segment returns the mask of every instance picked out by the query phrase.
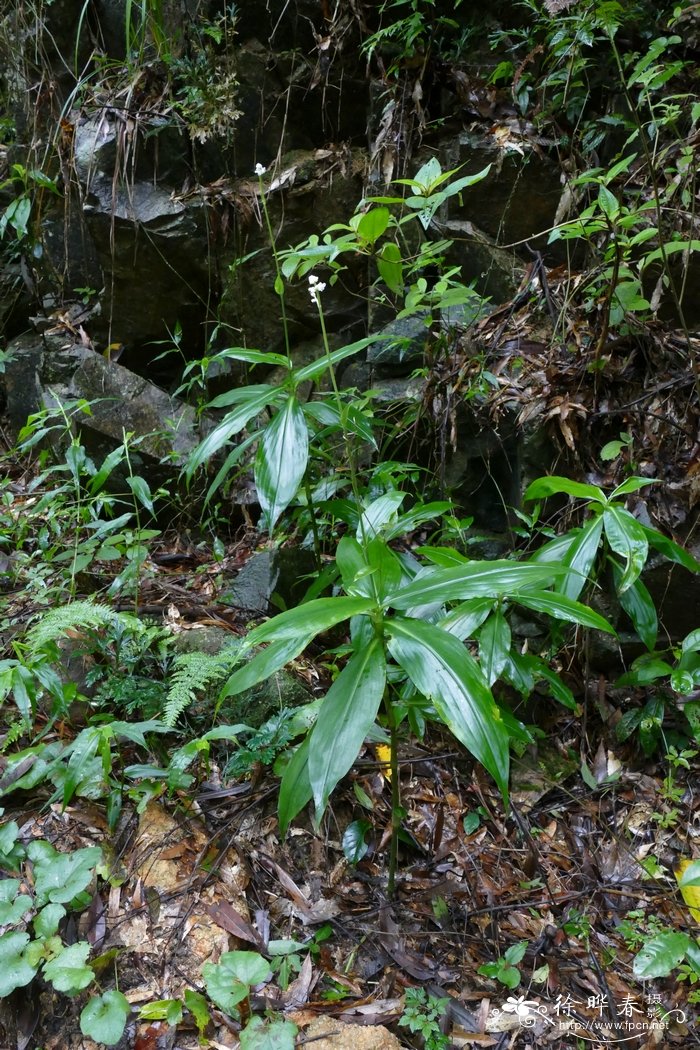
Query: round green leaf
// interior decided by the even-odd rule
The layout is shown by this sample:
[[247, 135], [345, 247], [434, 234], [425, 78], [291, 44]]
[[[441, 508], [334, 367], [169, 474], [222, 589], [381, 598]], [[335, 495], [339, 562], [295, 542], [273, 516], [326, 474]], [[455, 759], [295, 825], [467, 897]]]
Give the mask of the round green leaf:
[[16, 931], [6, 933], [0, 937], [0, 957], [2, 961], [0, 965], [0, 998], [6, 997], [17, 988], [24, 987], [34, 978], [37, 968], [30, 965], [24, 957], [24, 951], [30, 939], [28, 933]]
[[86, 963], [90, 950], [90, 945], [86, 942], [78, 942], [65, 948], [55, 957], [45, 964], [43, 972], [46, 979], [51, 982], [56, 990], [72, 995], [87, 987], [94, 978], [94, 971]]
[[117, 990], [111, 990], [99, 996], [91, 998], [82, 1011], [80, 1017], [80, 1026], [82, 1033], [96, 1042], [111, 1046], [119, 1042], [122, 1036], [130, 1010], [130, 1006], [125, 996]]

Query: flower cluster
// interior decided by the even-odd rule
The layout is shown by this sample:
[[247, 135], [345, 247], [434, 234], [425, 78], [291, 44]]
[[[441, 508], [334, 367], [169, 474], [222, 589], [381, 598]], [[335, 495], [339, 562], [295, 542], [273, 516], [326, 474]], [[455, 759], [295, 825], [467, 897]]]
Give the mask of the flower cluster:
[[256, 176], [261, 177], [266, 173], [267, 169], [261, 163], [256, 163], [254, 171]]
[[317, 305], [319, 304], [319, 294], [325, 290], [326, 284], [319, 279], [316, 275], [311, 274], [308, 278], [309, 286], [309, 294], [313, 303]]

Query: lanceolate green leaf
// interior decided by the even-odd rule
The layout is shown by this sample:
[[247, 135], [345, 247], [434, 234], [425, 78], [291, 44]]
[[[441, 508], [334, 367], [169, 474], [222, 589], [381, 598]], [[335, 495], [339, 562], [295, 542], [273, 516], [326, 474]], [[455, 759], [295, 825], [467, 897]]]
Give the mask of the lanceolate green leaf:
[[380, 601], [386, 600], [397, 588], [403, 577], [403, 568], [395, 552], [381, 539], [377, 537], [369, 542], [364, 550], [358, 541], [349, 535], [345, 535], [339, 542], [336, 557], [342, 576], [345, 590], [352, 594], [362, 595]]
[[308, 761], [309, 777], [318, 816], [324, 811], [331, 792], [351, 767], [357, 756], [367, 733], [375, 721], [386, 685], [386, 659], [381, 641], [375, 637], [370, 644], [354, 654], [329, 690], [321, 706], [316, 724], [311, 734]]
[[611, 504], [603, 513], [603, 521], [606, 537], [612, 550], [623, 557], [626, 563], [619, 587], [619, 593], [622, 594], [639, 576], [646, 562], [648, 555], [648, 541], [642, 526], [630, 513], [623, 508]]
[[648, 649], [653, 650], [656, 644], [658, 629], [658, 620], [655, 605], [648, 590], [640, 578], [636, 579], [626, 590], [621, 591], [621, 583], [623, 575], [623, 568], [613, 560], [613, 575], [620, 602], [623, 608], [629, 617], [638, 635]]
[[280, 834], [284, 836], [291, 822], [312, 798], [312, 790], [309, 778], [308, 761], [310, 737], [307, 737], [291, 757], [283, 773], [280, 786], [278, 802], [278, 815]]
[[394, 659], [406, 672], [418, 690], [431, 701], [442, 721], [494, 778], [505, 798], [507, 792], [509, 765], [509, 734], [485, 680], [476, 662], [458, 639], [437, 627], [421, 621], [398, 617], [386, 621], [385, 628], [390, 637], [389, 650]]
[[439, 569], [428, 568], [421, 571], [412, 582], [392, 596], [390, 604], [398, 609], [407, 609], [420, 604], [453, 600], [463, 600], [479, 597], [497, 597], [516, 593], [525, 588], [548, 582], [566, 570], [556, 566], [495, 560], [491, 562], [475, 562], [453, 568]]
[[255, 483], [267, 528], [271, 532], [279, 516], [292, 500], [303, 478], [308, 459], [308, 432], [303, 410], [295, 397], [290, 397], [282, 409], [280, 409], [266, 429], [256, 457], [255, 468]]
[[383, 526], [390, 521], [406, 497], [406, 493], [397, 490], [393, 490], [375, 499], [362, 513], [356, 532], [357, 539], [368, 541], [380, 533]]
[[565, 554], [563, 562], [571, 571], [555, 584], [555, 590], [561, 594], [573, 600], [578, 599], [590, 575], [600, 543], [603, 525], [602, 518], [598, 515], [590, 520], [579, 532]]
[[374, 602], [367, 598], [347, 597], [341, 596], [313, 600], [270, 619], [250, 632], [247, 639], [249, 646], [271, 641], [280, 642], [307, 636], [311, 637], [353, 616], [369, 612], [376, 607]]
[[555, 494], [564, 494], [569, 495], [603, 504], [607, 502], [604, 492], [599, 487], [577, 482], [561, 476], [546, 476], [533, 481], [528, 487], [524, 496], [525, 500], [542, 499]]
[[257, 350], [238, 347], [233, 347], [220, 352], [217, 356], [219, 358], [239, 360], [252, 364], [263, 364], [289, 368], [291, 364], [290, 359], [285, 355], [272, 352], [264, 352]]
[[472, 637], [474, 633], [488, 617], [494, 605], [494, 598], [478, 598], [460, 604], [439, 622], [439, 627], [463, 641]]
[[242, 404], [238, 404], [203, 440], [195, 449], [189, 457], [185, 473], [188, 480], [192, 477], [196, 470], [211, 459], [226, 443], [232, 437], [243, 429], [249, 421], [259, 414], [266, 407], [279, 401], [284, 394], [280, 389], [265, 385], [265, 386], [244, 388], [250, 395]]
[[504, 616], [500, 611], [496, 611], [487, 619], [482, 628], [479, 637], [479, 652], [482, 671], [489, 685], [493, 685], [505, 666], [508, 659], [511, 641], [511, 635], [510, 628]]
[[684, 567], [694, 573], [700, 573], [700, 563], [691, 554], [678, 544], [653, 528], [641, 525], [643, 531], [649, 544], [667, 559]]
[[635, 476], [627, 479], [613, 490], [609, 497], [611, 501], [618, 499], [621, 496], [629, 493], [638, 491], [644, 487], [656, 483], [657, 479], [651, 478], [644, 478]]
[[340, 348], [294, 371], [294, 379], [297, 384], [316, 379], [326, 371], [330, 364], [334, 365], [359, 352], [382, 337], [373, 336], [364, 338]]
[[616, 634], [614, 630], [604, 617], [587, 606], [564, 596], [550, 592], [538, 591], [513, 596], [512, 601], [531, 610], [563, 620], [606, 632], [612, 634]]
[[230, 676], [219, 694], [218, 705], [226, 696], [236, 695], [255, 686], [268, 678], [298, 656], [312, 640], [316, 632], [308, 632], [304, 634], [297, 634], [292, 637], [273, 642]]

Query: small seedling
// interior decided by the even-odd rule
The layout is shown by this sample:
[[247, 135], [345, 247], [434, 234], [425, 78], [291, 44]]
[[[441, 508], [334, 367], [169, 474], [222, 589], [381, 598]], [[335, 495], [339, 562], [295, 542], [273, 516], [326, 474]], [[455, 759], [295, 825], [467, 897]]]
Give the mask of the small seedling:
[[406, 990], [404, 1009], [398, 1023], [412, 1032], [420, 1034], [424, 1041], [425, 1050], [445, 1050], [448, 1044], [448, 1037], [440, 1030], [440, 1020], [444, 1015], [448, 999], [434, 997], [421, 988], [410, 988]]
[[522, 940], [513, 945], [505, 952], [504, 956], [493, 962], [484, 964], [478, 968], [478, 974], [494, 979], [509, 988], [513, 989], [520, 985], [521, 975], [518, 965], [522, 960], [529, 942]]

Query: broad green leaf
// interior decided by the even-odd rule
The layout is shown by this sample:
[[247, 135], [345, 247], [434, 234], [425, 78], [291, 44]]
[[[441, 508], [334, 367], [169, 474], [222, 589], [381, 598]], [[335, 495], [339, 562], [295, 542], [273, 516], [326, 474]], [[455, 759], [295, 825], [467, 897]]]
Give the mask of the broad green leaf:
[[150, 488], [144, 478], [138, 475], [127, 477], [127, 483], [137, 501], [144, 507], [152, 513], [154, 513], [154, 507]]
[[236, 951], [223, 953], [218, 963], [205, 963], [202, 970], [209, 998], [227, 1014], [235, 1017], [237, 1004], [248, 997], [251, 987], [259, 984], [268, 979], [271, 973], [269, 964], [257, 952], [243, 951]]
[[91, 967], [85, 964], [90, 952], [90, 945], [86, 942], [78, 942], [64, 948], [60, 953], [45, 964], [43, 970], [44, 977], [51, 982], [56, 990], [73, 996], [86, 987], [94, 980], [95, 974]]
[[674, 968], [678, 966], [685, 956], [691, 941], [686, 934], [678, 932], [669, 932], [660, 934], [648, 939], [633, 961], [633, 972], [636, 977], [645, 980], [668, 976]]
[[663, 555], [667, 560], [681, 565], [693, 573], [700, 573], [700, 563], [691, 554], [678, 544], [651, 527], [641, 525], [649, 545]]
[[510, 628], [504, 616], [500, 611], [496, 611], [486, 620], [479, 634], [479, 650], [481, 669], [489, 685], [493, 685], [501, 673], [507, 661], [511, 643], [511, 635]]
[[165, 1020], [170, 1027], [174, 1027], [182, 1021], [183, 1014], [182, 1001], [175, 999], [165, 999], [147, 1003], [140, 1007], [139, 1012], [139, 1019], [148, 1020]]
[[571, 547], [580, 535], [583, 529], [577, 528], [571, 530], [565, 534], [554, 538], [535, 551], [530, 558], [530, 562], [545, 564], [556, 564], [564, 561]]
[[83, 1009], [80, 1016], [80, 1026], [82, 1033], [96, 1042], [111, 1046], [119, 1042], [123, 1034], [130, 1011], [130, 1004], [122, 992], [115, 990], [110, 990], [97, 997], [91, 998]]
[[494, 606], [494, 600], [490, 598], [477, 598], [458, 605], [446, 616], [439, 621], [438, 626], [462, 641], [469, 639], [488, 617]]
[[442, 569], [424, 568], [413, 581], [392, 596], [390, 604], [398, 609], [407, 609], [417, 605], [454, 600], [465, 600], [478, 597], [499, 597], [518, 593], [521, 589], [548, 582], [565, 571], [562, 567], [497, 560], [490, 562], [474, 562], [452, 568]]
[[13, 931], [0, 935], [0, 998], [5, 998], [18, 988], [23, 987], [30, 983], [37, 971], [37, 967], [31, 966], [24, 957], [24, 951], [30, 940], [29, 934], [25, 932]]
[[386, 207], [374, 207], [363, 214], [357, 224], [356, 231], [359, 237], [372, 244], [385, 232], [389, 224], [390, 218], [390, 210]]
[[590, 575], [600, 543], [603, 525], [602, 518], [598, 515], [591, 519], [576, 535], [562, 559], [564, 564], [571, 570], [563, 579], [556, 582], [554, 590], [573, 600], [578, 599]]
[[364, 550], [358, 541], [346, 533], [339, 542], [336, 554], [336, 560], [342, 576], [344, 588], [350, 595], [359, 595], [374, 599], [378, 602], [388, 599], [399, 585], [403, 577], [403, 568], [397, 556], [382, 539], [376, 538], [370, 541]]
[[254, 629], [248, 636], [247, 641], [251, 646], [270, 641], [282, 642], [304, 637], [312, 637], [342, 621], [356, 615], [370, 612], [376, 605], [368, 599], [341, 596], [316, 599], [280, 614]]
[[377, 268], [382, 279], [389, 289], [396, 294], [402, 292], [404, 283], [402, 255], [398, 247], [393, 241], [385, 243], [376, 259]]
[[9, 820], [0, 827], [0, 853], [5, 855], [11, 852], [17, 841], [19, 839], [20, 831], [19, 825], [16, 820]]
[[45, 940], [56, 933], [60, 922], [66, 916], [66, 910], [63, 905], [55, 904], [46, 904], [35, 916], [32, 923], [36, 937], [41, 940]]
[[624, 592], [621, 588], [623, 573], [622, 567], [615, 561], [611, 559], [614, 581], [620, 603], [632, 622], [636, 632], [647, 648], [651, 651], [655, 648], [658, 631], [658, 621], [655, 605], [648, 590], [640, 578], [634, 580]]
[[329, 690], [321, 706], [316, 723], [311, 733], [308, 758], [309, 777], [318, 817], [325, 809], [330, 795], [337, 784], [353, 765], [369, 730], [374, 723], [383, 697], [386, 684], [386, 660], [382, 644], [378, 638], [374, 638], [369, 645], [355, 652]]
[[8, 926], [18, 924], [23, 916], [33, 906], [33, 900], [31, 896], [18, 893], [21, 884], [19, 879], [2, 879], [0, 883], [0, 926]]
[[679, 887], [695, 887], [700, 886], [700, 859], [686, 864], [678, 878], [678, 883]]
[[604, 185], [600, 185], [598, 195], [598, 204], [601, 210], [611, 222], [614, 222], [620, 212], [620, 205], [615, 195]]
[[555, 494], [566, 494], [605, 505], [607, 501], [603, 490], [596, 486], [580, 483], [561, 476], [547, 476], [535, 480], [528, 487], [524, 495], [524, 500], [540, 500]]
[[266, 526], [271, 533], [279, 516], [286, 508], [294, 497], [303, 479], [308, 459], [308, 432], [303, 410], [295, 397], [290, 397], [283, 408], [279, 410], [272, 421], [266, 428], [256, 456], [255, 467], [255, 483]]
[[[683, 653], [687, 653], [700, 651], [700, 628], [697, 628], [688, 634], [682, 642], [681, 649]], [[2, 849], [1, 844], [0, 849]]]
[[500, 712], [476, 662], [461, 643], [453, 636], [433, 625], [399, 617], [385, 622], [385, 628], [390, 637], [389, 649], [394, 659], [406, 672], [420, 693], [429, 698], [442, 721], [494, 778], [504, 797], [507, 793], [509, 762], [509, 735]]
[[358, 541], [369, 541], [380, 533], [383, 526], [391, 520], [406, 497], [406, 493], [397, 490], [393, 490], [375, 499], [361, 514], [356, 533]]
[[298, 1028], [292, 1021], [273, 1018], [266, 1020], [259, 1016], [253, 1016], [247, 1025], [240, 1033], [240, 1050], [294, 1050]]
[[642, 264], [640, 269], [643, 271], [652, 263], [658, 260], [663, 260], [670, 255], [675, 254], [680, 252], [690, 254], [691, 252], [700, 251], [700, 240], [694, 239], [684, 241], [677, 241], [665, 242], [663, 246], [650, 252], [642, 257]]
[[307, 737], [294, 753], [285, 768], [280, 785], [278, 801], [278, 815], [280, 834], [283, 838], [291, 822], [312, 798], [312, 791], [309, 779], [308, 767], [309, 737]]
[[550, 592], [538, 591], [525, 594], [515, 594], [512, 598], [513, 602], [539, 613], [569, 622], [575, 623], [612, 634], [617, 633], [604, 617], [587, 606], [571, 599], [562, 594], [557, 594]]
[[619, 677], [616, 682], [616, 686], [635, 685], [647, 685], [660, 678], [670, 677], [673, 669], [669, 664], [652, 654], [649, 654], [639, 658], [633, 662], [631, 670]]
[[[281, 389], [267, 385], [241, 388], [248, 395], [246, 399], [224, 417], [193, 451], [188, 459], [185, 474], [188, 482], [198, 469], [209, 461], [232, 437], [240, 432], [247, 424], [267, 407], [277, 404], [285, 394]], [[242, 391], [236, 390], [220, 397], [229, 398]], [[222, 399], [217, 397], [210, 407], [220, 407], [214, 403]]]
[[231, 675], [220, 691], [217, 704], [227, 697], [238, 694], [252, 688], [268, 678], [298, 656], [308, 646], [316, 632], [301, 635], [297, 634], [291, 637], [278, 641], [274, 641]]
[[606, 538], [612, 550], [625, 559], [625, 566], [620, 583], [618, 594], [622, 595], [640, 575], [648, 557], [648, 541], [643, 527], [628, 511], [615, 505], [609, 505], [602, 514]]
[[47, 842], [36, 840], [27, 847], [27, 855], [33, 863], [34, 885], [37, 900], [40, 904], [48, 901], [60, 904], [68, 903], [90, 884], [95, 867], [102, 862], [102, 850], [98, 847], [87, 847], [67, 853], [59, 853]]
[[368, 845], [366, 841], [366, 835], [372, 828], [371, 822], [365, 820], [354, 820], [346, 829], [342, 838], [343, 853], [347, 860], [352, 864], [357, 864], [366, 854], [368, 850]]

